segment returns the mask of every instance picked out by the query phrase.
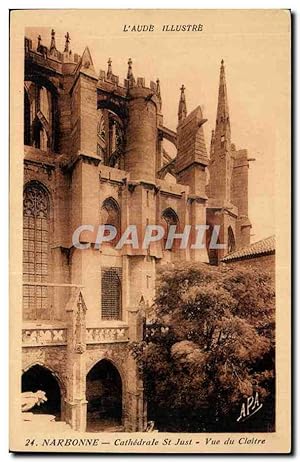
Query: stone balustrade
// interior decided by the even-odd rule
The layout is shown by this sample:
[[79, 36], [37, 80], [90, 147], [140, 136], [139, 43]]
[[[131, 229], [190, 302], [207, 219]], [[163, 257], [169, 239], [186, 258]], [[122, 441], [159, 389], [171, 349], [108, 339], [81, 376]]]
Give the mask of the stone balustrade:
[[114, 343], [123, 342], [128, 342], [129, 338], [128, 337], [128, 326], [123, 326], [121, 327], [111, 327], [89, 328], [86, 329], [86, 343], [89, 344]]
[[[67, 326], [63, 327], [27, 327], [22, 329], [22, 347], [46, 346], [67, 345]], [[111, 327], [89, 328], [86, 329], [86, 344], [100, 344], [111, 343], [128, 342], [128, 326], [122, 327]]]
[[22, 347], [46, 346], [67, 345], [67, 327], [31, 327], [29, 328], [22, 328]]

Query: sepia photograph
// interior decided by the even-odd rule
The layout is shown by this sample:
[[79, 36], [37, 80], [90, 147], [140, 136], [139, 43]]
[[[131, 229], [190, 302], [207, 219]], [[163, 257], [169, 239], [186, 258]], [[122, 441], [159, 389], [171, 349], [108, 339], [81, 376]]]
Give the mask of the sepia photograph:
[[291, 29], [289, 10], [78, 10], [21, 10], [11, 12], [11, 86], [17, 90], [11, 101], [11, 213], [14, 217], [11, 281], [15, 285], [11, 299], [11, 417], [11, 451], [170, 452], [289, 452], [290, 448], [290, 253], [289, 197], [290, 165], [290, 103]]

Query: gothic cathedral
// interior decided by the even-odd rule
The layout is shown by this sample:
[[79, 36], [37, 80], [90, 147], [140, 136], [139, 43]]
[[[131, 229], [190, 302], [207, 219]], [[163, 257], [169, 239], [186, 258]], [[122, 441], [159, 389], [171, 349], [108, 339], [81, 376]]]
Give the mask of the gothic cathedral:
[[[61, 52], [56, 48], [55, 33], [52, 29], [50, 47], [43, 45], [40, 35], [34, 47], [31, 39], [25, 38], [24, 111], [24, 191], [23, 248], [23, 323], [22, 340], [23, 362], [22, 391], [46, 391], [48, 412], [78, 431], [115, 429], [129, 431], [143, 431], [147, 421], [147, 412], [140, 373], [128, 345], [143, 338], [143, 311], [153, 302], [157, 266], [164, 264], [174, 265], [179, 261], [200, 261], [217, 265], [225, 254], [249, 244], [251, 224], [248, 217], [248, 174], [249, 160], [246, 150], [237, 150], [232, 142], [224, 63], [221, 64], [216, 126], [212, 135], [209, 156], [206, 147], [203, 128], [206, 121], [199, 105], [188, 114], [184, 86], [180, 90], [177, 132], [164, 125], [159, 79], [147, 85], [143, 77], [135, 77], [131, 58], [124, 82], [114, 72], [109, 58], [107, 70], [97, 74], [88, 47], [81, 55], [71, 52], [69, 33], [65, 37], [65, 49]], [[226, 244], [225, 249], [180, 249], [176, 242], [170, 250], [155, 241], [148, 249], [125, 246], [118, 250], [114, 244], [128, 226], [134, 224], [141, 230], [148, 224], [161, 224], [166, 230], [174, 224], [179, 234], [186, 225], [208, 224], [208, 237], [214, 225], [220, 226], [219, 241]], [[82, 232], [80, 241], [88, 246], [84, 251], [73, 246], [72, 237], [73, 231], [85, 223], [96, 228], [101, 224], [111, 224], [118, 230], [115, 239], [96, 248], [96, 232]], [[173, 144], [176, 155], [170, 155], [165, 148], [166, 142]]]

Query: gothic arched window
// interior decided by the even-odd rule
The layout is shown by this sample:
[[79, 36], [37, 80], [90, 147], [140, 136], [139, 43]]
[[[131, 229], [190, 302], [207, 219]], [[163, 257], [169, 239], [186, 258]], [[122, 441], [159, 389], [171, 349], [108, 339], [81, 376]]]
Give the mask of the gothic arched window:
[[231, 226], [229, 226], [228, 231], [228, 253], [235, 251], [235, 247], [236, 247], [235, 243], [235, 239], [233, 231]]
[[105, 200], [102, 205], [101, 210], [101, 224], [104, 225], [110, 225], [115, 227], [117, 231], [116, 237], [115, 237], [113, 241], [109, 241], [113, 244], [114, 244], [118, 241], [120, 237], [121, 227], [121, 218], [120, 209], [118, 203], [111, 197], [106, 199]]
[[[171, 225], [176, 225], [176, 232], [179, 232], [178, 228], [179, 224], [179, 219], [175, 211], [171, 208], [168, 208], [163, 211], [162, 216], [164, 223], [165, 232], [164, 237], [164, 248], [166, 247], [166, 243], [169, 231]], [[174, 248], [175, 242], [176, 242], [174, 239], [172, 248]]]
[[47, 286], [43, 285], [48, 279], [49, 223], [49, 195], [40, 183], [31, 183], [24, 189], [23, 206], [23, 276], [24, 282], [41, 283], [41, 285], [24, 285], [23, 305], [25, 319], [49, 319], [48, 300]]
[[101, 318], [104, 320], [122, 320], [122, 286], [121, 282], [122, 276], [122, 272], [121, 268], [113, 267], [109, 268], [102, 268], [101, 276]]

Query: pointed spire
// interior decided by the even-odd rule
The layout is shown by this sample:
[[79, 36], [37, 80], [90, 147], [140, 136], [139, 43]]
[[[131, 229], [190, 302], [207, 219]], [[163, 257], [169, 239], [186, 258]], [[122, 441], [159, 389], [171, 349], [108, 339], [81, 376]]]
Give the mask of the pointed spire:
[[69, 50], [70, 36], [68, 32], [67, 32], [65, 36], [65, 45], [64, 52], [69, 52]]
[[112, 61], [110, 57], [108, 60], [108, 61], [107, 79], [110, 80], [113, 74], [112, 69]]
[[228, 204], [231, 199], [231, 182], [232, 170], [231, 147], [231, 134], [228, 99], [227, 92], [224, 61], [222, 58], [221, 63], [219, 81], [217, 110], [215, 131], [211, 140], [211, 151], [210, 158], [214, 160], [210, 164], [210, 187], [212, 197], [219, 201], [220, 205], [222, 203]]
[[127, 76], [127, 80], [131, 81], [131, 83], [135, 83], [135, 81], [132, 69], [132, 65], [133, 63], [131, 58], [129, 58], [128, 63], [128, 69]]
[[231, 149], [231, 133], [230, 124], [229, 109], [227, 93], [226, 81], [225, 72], [224, 61], [222, 58], [221, 62], [219, 83], [218, 98], [216, 125], [214, 141], [215, 141], [215, 149], [218, 145], [219, 154], [229, 153]]
[[50, 49], [50, 53], [54, 51], [55, 50], [56, 50], [55, 36], [55, 32], [53, 28], [51, 31], [51, 40]]
[[180, 89], [181, 93], [179, 102], [178, 111], [178, 121], [179, 123], [185, 118], [187, 114], [186, 101], [185, 96], [185, 92], [184, 94], [185, 88], [183, 84]]
[[224, 61], [222, 58], [221, 63], [220, 71], [219, 88], [218, 100], [217, 115], [217, 123], [224, 122], [228, 123], [230, 127], [229, 114], [229, 110], [227, 92], [226, 82], [225, 71]]
[[162, 108], [162, 102], [160, 86], [160, 81], [158, 78], [156, 81], [156, 95], [159, 101], [159, 110], [163, 109]]

